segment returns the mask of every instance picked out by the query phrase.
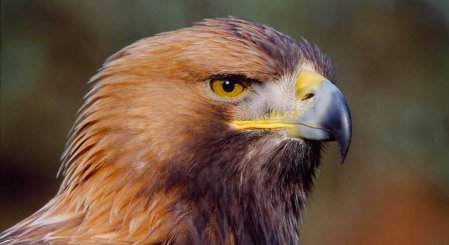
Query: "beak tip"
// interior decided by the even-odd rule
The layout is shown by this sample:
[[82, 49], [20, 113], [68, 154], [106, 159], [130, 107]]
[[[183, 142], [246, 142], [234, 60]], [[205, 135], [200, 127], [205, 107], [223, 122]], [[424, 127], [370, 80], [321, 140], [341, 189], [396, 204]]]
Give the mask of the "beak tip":
[[340, 163], [343, 164], [346, 158], [348, 152], [349, 146], [348, 144], [348, 148], [347, 146], [346, 148], [340, 147]]
[[343, 164], [346, 158], [347, 154], [349, 150], [351, 139], [351, 127], [349, 126], [350, 127], [346, 129], [342, 135], [338, 135], [336, 138], [337, 142], [339, 143], [340, 149], [340, 154], [341, 164]]

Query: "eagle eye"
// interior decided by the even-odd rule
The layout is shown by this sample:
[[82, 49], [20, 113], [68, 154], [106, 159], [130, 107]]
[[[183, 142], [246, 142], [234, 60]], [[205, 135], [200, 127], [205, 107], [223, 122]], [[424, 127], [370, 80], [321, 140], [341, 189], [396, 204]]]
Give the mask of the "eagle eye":
[[212, 91], [220, 97], [231, 98], [237, 97], [247, 90], [249, 90], [251, 86], [251, 83], [247, 80], [239, 76], [240, 77], [230, 77], [212, 78], [210, 81], [210, 86]]

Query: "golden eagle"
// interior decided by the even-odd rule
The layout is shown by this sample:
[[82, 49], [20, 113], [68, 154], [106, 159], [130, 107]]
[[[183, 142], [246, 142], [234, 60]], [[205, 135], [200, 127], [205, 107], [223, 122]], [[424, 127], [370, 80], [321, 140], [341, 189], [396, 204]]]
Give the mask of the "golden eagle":
[[101, 70], [91, 80], [92, 88], [79, 112], [62, 157], [61, 173], [65, 177], [56, 196], [34, 214], [0, 234], [0, 243], [101, 244], [299, 244], [298, 217], [312, 187], [315, 172], [320, 164], [320, 153], [323, 141], [338, 141], [343, 160], [347, 152], [351, 136], [351, 121], [348, 106], [342, 94], [333, 83], [334, 72], [330, 59], [315, 46], [303, 39], [296, 40], [267, 26], [231, 17], [227, 18], [205, 20], [190, 27], [142, 39], [121, 50], [108, 59]]

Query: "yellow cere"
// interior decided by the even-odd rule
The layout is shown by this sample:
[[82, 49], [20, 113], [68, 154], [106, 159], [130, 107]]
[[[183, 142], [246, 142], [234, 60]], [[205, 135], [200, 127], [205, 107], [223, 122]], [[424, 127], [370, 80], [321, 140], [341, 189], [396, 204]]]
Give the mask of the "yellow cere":
[[303, 69], [298, 76], [298, 77], [296, 81], [296, 89], [297, 97], [298, 99], [302, 99], [306, 94], [310, 93], [310, 91], [316, 90], [320, 87], [321, 83], [322, 82], [326, 80], [326, 78], [325, 78], [319, 74], [313, 71], [305, 69]]
[[227, 98], [233, 98], [238, 96], [244, 92], [246, 90], [250, 88], [250, 84], [247, 84], [243, 82], [236, 82], [228, 80], [212, 80], [211, 83], [211, 88], [213, 92], [219, 96]]

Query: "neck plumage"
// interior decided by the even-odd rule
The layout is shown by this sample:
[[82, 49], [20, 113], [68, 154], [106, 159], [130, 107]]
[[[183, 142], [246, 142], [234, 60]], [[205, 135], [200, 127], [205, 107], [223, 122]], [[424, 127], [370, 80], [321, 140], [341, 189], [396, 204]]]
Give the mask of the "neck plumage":
[[129, 161], [128, 156], [121, 151], [123, 164], [113, 164], [106, 160], [116, 156], [107, 156], [100, 153], [91, 156], [98, 165], [81, 169], [74, 163], [69, 171], [78, 173], [67, 175], [59, 192], [47, 205], [33, 215], [2, 234], [1, 242], [11, 240], [27, 242], [32, 241], [81, 244], [86, 243], [126, 243], [141, 242], [147, 244], [154, 244], [169, 241], [177, 244], [198, 243], [221, 244], [295, 244], [299, 243], [298, 230], [299, 212], [311, 188], [320, 150], [319, 144], [241, 133], [229, 133], [222, 137], [205, 137], [189, 143], [178, 149], [178, 153], [163, 161], [150, 155], [152, 167], [148, 168], [149, 161], [142, 155], [141, 162]]
[[190, 233], [187, 243], [199, 241], [203, 243], [222, 244], [299, 244], [298, 227], [299, 213], [311, 189], [315, 171], [319, 164], [320, 145], [315, 143], [269, 137], [259, 137], [259, 134], [243, 134], [230, 134], [217, 140], [205, 139], [208, 145], [196, 144], [195, 158], [191, 159], [187, 170], [181, 168], [171, 169], [171, 174], [167, 179], [167, 190], [176, 186], [185, 186], [180, 199], [190, 207], [190, 216], [188, 224]]

